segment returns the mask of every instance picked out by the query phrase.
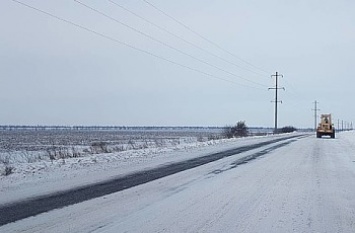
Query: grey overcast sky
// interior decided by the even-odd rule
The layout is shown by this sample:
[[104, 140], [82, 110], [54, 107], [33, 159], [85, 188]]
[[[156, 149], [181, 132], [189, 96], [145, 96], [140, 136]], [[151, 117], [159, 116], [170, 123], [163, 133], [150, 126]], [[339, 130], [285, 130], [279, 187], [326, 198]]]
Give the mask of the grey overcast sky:
[[[279, 126], [313, 127], [314, 119], [312, 109], [314, 100], [319, 101], [320, 113], [332, 113], [334, 118], [350, 122], [354, 119], [355, 55], [355, 0], [232, 0], [181, 0], [177, 1], [155, 0], [79, 0], [92, 10], [73, 0], [18, 0], [26, 4], [66, 20], [62, 21], [11, 0], [0, 0], [0, 101], [1, 107], [0, 124], [53, 125], [97, 125], [222, 126], [244, 120], [248, 126], [273, 127], [274, 121], [274, 91], [267, 89], [274, 86], [275, 80], [270, 77], [277, 71], [285, 76], [278, 83], [287, 90], [279, 92], [279, 97], [283, 103], [279, 105]], [[85, 28], [75, 26], [68, 21]], [[179, 24], [170, 17], [184, 24]]]

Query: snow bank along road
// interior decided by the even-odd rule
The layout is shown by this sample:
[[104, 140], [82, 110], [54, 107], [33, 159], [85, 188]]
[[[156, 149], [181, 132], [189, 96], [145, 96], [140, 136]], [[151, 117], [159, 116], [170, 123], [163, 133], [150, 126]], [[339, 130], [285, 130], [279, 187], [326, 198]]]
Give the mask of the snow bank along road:
[[294, 136], [262, 142], [182, 162], [175, 163], [147, 171], [136, 173], [98, 184], [26, 201], [0, 207], [1, 232], [182, 232], [355, 232], [355, 197], [353, 199], [355, 171], [355, 137], [353, 133], [342, 133], [334, 140]]

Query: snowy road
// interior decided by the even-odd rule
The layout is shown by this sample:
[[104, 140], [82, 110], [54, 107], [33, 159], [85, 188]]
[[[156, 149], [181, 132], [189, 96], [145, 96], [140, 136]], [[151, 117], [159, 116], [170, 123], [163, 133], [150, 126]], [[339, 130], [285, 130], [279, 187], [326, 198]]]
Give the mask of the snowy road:
[[[340, 134], [336, 140], [311, 138], [289, 139], [289, 143], [282, 142], [253, 149], [234, 156], [231, 156], [118, 192], [14, 222], [0, 227], [0, 232], [355, 232], [355, 137], [353, 132]], [[239, 163], [241, 157], [250, 158], [257, 154], [261, 156], [246, 163]]]

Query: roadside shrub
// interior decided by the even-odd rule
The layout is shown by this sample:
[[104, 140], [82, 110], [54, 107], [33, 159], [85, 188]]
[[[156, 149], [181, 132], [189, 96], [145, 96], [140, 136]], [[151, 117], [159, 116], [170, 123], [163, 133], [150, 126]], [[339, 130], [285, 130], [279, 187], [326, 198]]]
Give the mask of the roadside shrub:
[[47, 155], [51, 161], [52, 163], [56, 158], [56, 151], [54, 145], [53, 147], [47, 148], [46, 153], [47, 151]]
[[71, 158], [76, 158], [81, 156], [81, 152], [74, 146], [69, 147], [65, 146], [58, 146], [55, 145], [48, 147], [46, 150], [47, 155], [52, 162], [54, 161], [52, 160]]
[[79, 150], [74, 146], [72, 146], [71, 149], [71, 154], [73, 155], [70, 155], [74, 158], [77, 158], [81, 156], [81, 154]]
[[279, 133], [290, 133], [298, 130], [294, 127], [292, 126], [286, 126], [284, 127], [280, 129], [279, 128]]
[[109, 151], [108, 146], [106, 142], [100, 141], [98, 142], [94, 142], [92, 143], [90, 148], [92, 153], [94, 154], [103, 153], [110, 153], [110, 149]]
[[244, 137], [248, 135], [248, 128], [245, 123], [245, 121], [239, 121], [236, 126], [232, 128], [233, 130], [233, 135], [236, 137]]
[[149, 143], [147, 139], [148, 138], [144, 138], [142, 148], [145, 149], [149, 148]]
[[5, 156], [0, 156], [0, 163], [1, 163], [6, 166], [7, 165], [10, 163], [10, 155], [3, 155]]
[[12, 166], [7, 165], [6, 164], [5, 169], [3, 173], [4, 176], [7, 176], [13, 173], [14, 167]]
[[218, 140], [224, 138], [223, 135], [217, 134], [210, 134], [207, 136], [207, 140], [209, 141], [214, 140]]
[[248, 136], [248, 128], [244, 121], [240, 121], [234, 126], [225, 126], [223, 130], [222, 134], [225, 138], [242, 137]]
[[205, 141], [203, 136], [201, 135], [197, 137], [197, 142], [204, 142]]
[[[163, 147], [164, 145], [164, 141], [161, 139], [155, 139], [154, 142], [157, 148], [158, 147]], [[173, 144], [176, 144], [174, 143], [178, 144], [179, 142], [174, 141]]]
[[10, 157], [11, 156], [7, 155], [3, 157], [0, 157], [0, 161], [4, 166], [4, 170], [2, 174], [2, 175], [7, 176], [13, 173], [14, 167], [10, 165]]
[[134, 142], [131, 138], [128, 142], [128, 144], [132, 150], [135, 150], [139, 148], [136, 146], [135, 140]]
[[228, 125], [224, 127], [223, 129], [222, 136], [225, 138], [229, 138], [227, 139], [232, 138], [234, 137], [232, 128], [234, 127], [232, 126], [228, 126]]
[[126, 150], [124, 146], [122, 145], [117, 145], [119, 146], [115, 146], [111, 148], [112, 151], [117, 152], [121, 152]]

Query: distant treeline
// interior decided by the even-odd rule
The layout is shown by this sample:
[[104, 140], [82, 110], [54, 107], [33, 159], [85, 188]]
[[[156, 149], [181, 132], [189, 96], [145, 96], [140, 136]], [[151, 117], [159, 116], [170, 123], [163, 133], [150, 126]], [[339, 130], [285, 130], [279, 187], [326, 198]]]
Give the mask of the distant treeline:
[[0, 130], [4, 131], [23, 130], [63, 130], [94, 131], [101, 130], [105, 131], [128, 130], [187, 130], [185, 129], [192, 130], [207, 130], [222, 129], [222, 127], [216, 127], [212, 126], [212, 127], [189, 126], [38, 126], [18, 125], [0, 125]]
[[[42, 131], [46, 130], [69, 131], [111, 131], [134, 130], [139, 131], [168, 130], [180, 130], [203, 131], [214, 131], [223, 130], [224, 127], [212, 126], [45, 126], [37, 125], [39, 126], [17, 125], [0, 125], [0, 131], [8, 131], [25, 130]], [[255, 131], [269, 131], [271, 128], [254, 127], [248, 129]]]

